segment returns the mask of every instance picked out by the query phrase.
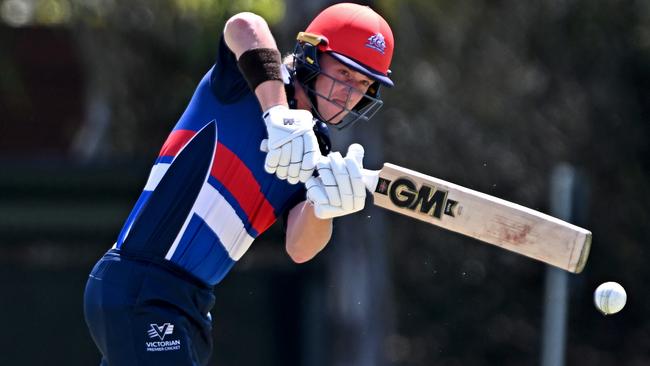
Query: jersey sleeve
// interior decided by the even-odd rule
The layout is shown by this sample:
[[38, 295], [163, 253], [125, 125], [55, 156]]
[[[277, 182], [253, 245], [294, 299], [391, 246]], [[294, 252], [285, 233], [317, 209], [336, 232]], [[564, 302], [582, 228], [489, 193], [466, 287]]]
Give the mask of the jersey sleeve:
[[213, 67], [210, 80], [210, 89], [220, 102], [224, 104], [230, 104], [236, 102], [249, 93], [252, 93], [238, 67], [236, 58], [234, 53], [230, 50], [226, 44], [223, 36], [221, 36], [219, 43], [216, 61]]

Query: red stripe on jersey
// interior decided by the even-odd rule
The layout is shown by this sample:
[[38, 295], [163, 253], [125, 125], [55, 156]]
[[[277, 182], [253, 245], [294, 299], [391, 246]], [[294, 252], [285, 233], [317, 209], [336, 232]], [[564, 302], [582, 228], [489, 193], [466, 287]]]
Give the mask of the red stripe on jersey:
[[197, 132], [196, 131], [179, 129], [171, 132], [161, 149], [159, 156], [170, 156], [175, 157], [178, 153], [188, 142]]
[[274, 223], [276, 219], [275, 213], [272, 206], [261, 191], [261, 187], [250, 170], [232, 151], [222, 144], [218, 142], [213, 166], [210, 174], [216, 179], [223, 184], [226, 189], [232, 194], [248, 217], [254, 230], [261, 234], [264, 231]]

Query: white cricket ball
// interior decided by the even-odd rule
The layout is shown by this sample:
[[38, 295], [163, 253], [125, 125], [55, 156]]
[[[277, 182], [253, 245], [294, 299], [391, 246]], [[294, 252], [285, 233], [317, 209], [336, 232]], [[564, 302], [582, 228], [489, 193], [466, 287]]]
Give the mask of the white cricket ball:
[[616, 313], [623, 309], [626, 303], [627, 297], [626, 291], [619, 283], [613, 282], [605, 282], [597, 287], [594, 293], [594, 301], [595, 305], [604, 315], [608, 315]]

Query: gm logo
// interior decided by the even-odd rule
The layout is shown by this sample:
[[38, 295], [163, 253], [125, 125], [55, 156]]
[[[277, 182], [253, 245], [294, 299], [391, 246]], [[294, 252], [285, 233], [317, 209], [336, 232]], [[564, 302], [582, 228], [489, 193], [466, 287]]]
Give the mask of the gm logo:
[[388, 195], [389, 199], [395, 206], [424, 214], [440, 219], [442, 218], [443, 214], [453, 217], [455, 216], [454, 210], [459, 202], [447, 198], [448, 192], [431, 186], [423, 185], [419, 187], [411, 180], [405, 177], [401, 177], [391, 182], [391, 181], [380, 177], [377, 185], [376, 192], [381, 194]]

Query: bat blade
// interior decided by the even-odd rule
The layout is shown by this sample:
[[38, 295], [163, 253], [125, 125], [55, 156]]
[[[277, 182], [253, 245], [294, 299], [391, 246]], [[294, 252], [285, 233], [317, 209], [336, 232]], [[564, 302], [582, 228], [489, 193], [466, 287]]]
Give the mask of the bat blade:
[[384, 208], [500, 247], [575, 273], [581, 273], [586, 263], [590, 248], [592, 235], [590, 231], [529, 208], [452, 183], [392, 164], [386, 162], [380, 171], [364, 171], [364, 181], [373, 195], [374, 204]]

